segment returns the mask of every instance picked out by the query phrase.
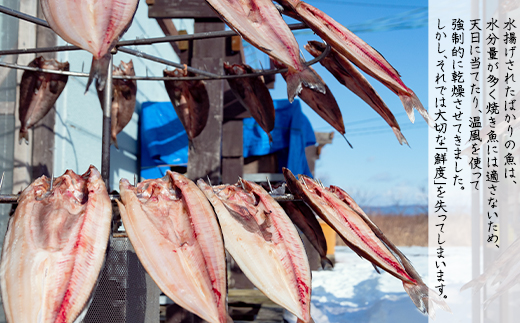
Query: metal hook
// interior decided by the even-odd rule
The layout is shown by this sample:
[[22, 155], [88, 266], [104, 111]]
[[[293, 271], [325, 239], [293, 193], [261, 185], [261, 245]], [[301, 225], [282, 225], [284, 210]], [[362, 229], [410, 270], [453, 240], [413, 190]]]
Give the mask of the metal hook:
[[304, 179], [300, 179], [300, 182], [308, 189], [309, 189]]
[[0, 180], [0, 191], [3, 185], [4, 178], [5, 172], [4, 173], [3, 171], [2, 176]]
[[239, 181], [241, 185], [243, 190], [245, 190], [245, 187], [241, 177], [239, 175]]
[[135, 175], [134, 173], [134, 187], [136, 187], [137, 177], [136, 173]]
[[50, 187], [49, 191], [52, 191], [53, 187], [54, 175], [52, 172], [51, 178]]
[[212, 186], [211, 181], [209, 175], [207, 175], [207, 179], [210, 186], [211, 188]]
[[321, 187], [324, 188], [325, 188], [323, 184], [320, 179], [317, 178], [316, 180]]
[[81, 71], [83, 74], [84, 68], [84, 60], [82, 63], [82, 67]]
[[269, 193], [272, 193], [273, 191], [273, 189], [269, 179], [267, 175], [266, 178], [266, 179], [270, 189]]

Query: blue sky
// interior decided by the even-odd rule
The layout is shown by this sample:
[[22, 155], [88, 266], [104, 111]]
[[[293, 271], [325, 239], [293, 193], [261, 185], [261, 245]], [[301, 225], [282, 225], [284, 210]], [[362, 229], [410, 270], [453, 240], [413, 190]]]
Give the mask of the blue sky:
[[[372, 78], [366, 77], [388, 106], [397, 119], [410, 146], [401, 146], [384, 120], [364, 102], [343, 86], [324, 68], [319, 63], [313, 66], [330, 88], [340, 106], [345, 124], [347, 137], [355, 148], [351, 150], [337, 131], [333, 143], [323, 149], [321, 157], [316, 166], [316, 176], [326, 184], [334, 184], [347, 189], [360, 204], [383, 205], [427, 203], [426, 191], [427, 187], [427, 125], [421, 116], [415, 111], [416, 120], [414, 125], [410, 122], [398, 97], [388, 89]], [[415, 92], [426, 108], [428, 101], [427, 59], [428, 60], [427, 24], [422, 22], [422, 27], [414, 27], [427, 17], [427, 1], [401, 1], [375, 0], [360, 2], [337, 0], [308, 0], [307, 2], [317, 7], [345, 26], [352, 29], [361, 38], [380, 52], [401, 75], [403, 82]], [[303, 110], [309, 119], [315, 131], [329, 132], [335, 130], [311, 109], [303, 103]], [[274, 100], [286, 98], [286, 85], [282, 77], [278, 75], [275, 84], [275, 89], [271, 91]], [[320, 40], [309, 32], [296, 32], [296, 38], [307, 59], [311, 58], [303, 48], [308, 40]], [[412, 25], [410, 29], [384, 30], [394, 25]], [[369, 28], [378, 30], [359, 31], [361, 23]]]

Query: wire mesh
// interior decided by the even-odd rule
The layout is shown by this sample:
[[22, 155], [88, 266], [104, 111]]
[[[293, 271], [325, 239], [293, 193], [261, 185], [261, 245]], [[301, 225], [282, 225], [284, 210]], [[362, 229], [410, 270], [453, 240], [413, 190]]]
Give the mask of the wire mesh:
[[84, 323], [127, 323], [159, 322], [159, 300], [160, 290], [146, 272], [134, 251], [128, 238], [111, 237], [107, 253], [104, 267], [101, 272], [99, 282], [94, 292], [92, 301], [83, 320]]

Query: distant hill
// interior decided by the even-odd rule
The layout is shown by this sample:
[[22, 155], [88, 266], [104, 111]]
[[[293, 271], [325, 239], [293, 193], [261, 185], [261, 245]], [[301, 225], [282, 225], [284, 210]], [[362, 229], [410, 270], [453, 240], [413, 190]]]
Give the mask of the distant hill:
[[426, 205], [413, 204], [415, 205], [404, 205], [382, 206], [366, 206], [361, 208], [368, 214], [391, 215], [402, 215], [411, 216], [419, 214], [423, 214], [427, 213], [428, 206]]

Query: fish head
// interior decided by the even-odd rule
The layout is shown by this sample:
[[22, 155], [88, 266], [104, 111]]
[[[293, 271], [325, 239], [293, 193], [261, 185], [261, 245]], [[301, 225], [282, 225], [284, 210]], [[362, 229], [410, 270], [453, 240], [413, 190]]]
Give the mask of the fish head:
[[128, 63], [126, 63], [123, 61], [121, 61], [120, 65], [120, 69], [123, 71], [124, 75], [133, 76], [135, 76], [135, 72], [133, 62], [131, 59]]

